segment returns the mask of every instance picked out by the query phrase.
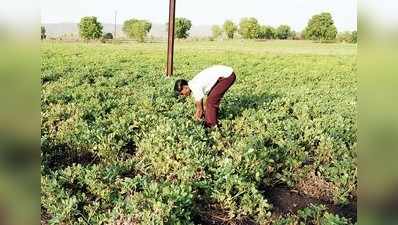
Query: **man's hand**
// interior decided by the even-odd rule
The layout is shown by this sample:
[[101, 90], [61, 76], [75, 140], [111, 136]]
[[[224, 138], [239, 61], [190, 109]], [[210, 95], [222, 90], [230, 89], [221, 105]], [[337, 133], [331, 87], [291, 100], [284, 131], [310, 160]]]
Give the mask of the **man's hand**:
[[196, 111], [195, 116], [194, 116], [196, 121], [201, 121], [203, 116], [203, 111]]
[[198, 121], [202, 120], [204, 110], [203, 107], [203, 100], [201, 100], [196, 102], [195, 101], [195, 105], [196, 111], [194, 116], [196, 121]]

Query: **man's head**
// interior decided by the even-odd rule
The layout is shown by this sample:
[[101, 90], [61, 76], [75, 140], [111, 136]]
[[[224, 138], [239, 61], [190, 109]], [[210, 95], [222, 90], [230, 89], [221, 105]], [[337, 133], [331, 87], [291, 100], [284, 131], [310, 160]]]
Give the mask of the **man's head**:
[[180, 79], [175, 82], [174, 90], [177, 97], [181, 95], [186, 97], [191, 95], [191, 91], [188, 85], [188, 81], [181, 79]]

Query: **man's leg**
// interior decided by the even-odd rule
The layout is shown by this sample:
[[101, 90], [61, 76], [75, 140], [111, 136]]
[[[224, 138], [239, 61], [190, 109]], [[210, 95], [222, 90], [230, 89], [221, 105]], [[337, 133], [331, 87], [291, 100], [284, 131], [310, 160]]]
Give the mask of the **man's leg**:
[[232, 85], [235, 81], [236, 80], [236, 76], [233, 72], [229, 77], [220, 79], [218, 82], [210, 92], [207, 98], [206, 106], [205, 115], [206, 122], [205, 123], [206, 127], [212, 127], [218, 124], [218, 116], [219, 106], [222, 98], [225, 93]]

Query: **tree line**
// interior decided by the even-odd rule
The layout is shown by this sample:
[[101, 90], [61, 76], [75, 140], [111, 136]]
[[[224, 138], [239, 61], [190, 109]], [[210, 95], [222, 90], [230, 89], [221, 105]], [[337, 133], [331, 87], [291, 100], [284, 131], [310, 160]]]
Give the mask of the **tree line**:
[[318, 41], [320, 42], [335, 41], [353, 43], [357, 43], [357, 31], [338, 33], [331, 14], [329, 13], [322, 13], [313, 16], [309, 21], [305, 29], [301, 32], [296, 32], [287, 25], [281, 25], [275, 28], [274, 27], [260, 24], [256, 18], [250, 17], [241, 19], [239, 25], [234, 24], [232, 21], [228, 20], [222, 25], [214, 25], [212, 28], [212, 38], [213, 40], [221, 38], [233, 39], [238, 34], [245, 39], [300, 39]]
[[244, 39], [294, 39], [296, 33], [287, 25], [282, 25], [276, 28], [269, 26], [259, 24], [258, 19], [251, 17], [249, 18], [242, 18], [239, 24], [239, 26], [234, 24], [231, 20], [227, 20], [222, 26], [218, 25], [214, 25], [212, 28], [212, 40], [222, 37], [229, 39], [234, 39], [237, 33]]
[[[242, 18], [237, 25], [232, 20], [227, 20], [221, 25], [214, 25], [212, 28], [212, 35], [210, 40], [222, 39], [234, 39], [238, 37], [245, 39], [303, 39], [323, 42], [332, 41], [336, 41], [352, 43], [357, 43], [357, 31], [338, 33], [338, 32], [330, 13], [325, 12], [313, 16], [308, 22], [307, 26], [303, 31], [298, 33], [292, 29], [287, 25], [281, 25], [276, 27], [260, 24], [256, 18], [250, 17]], [[103, 34], [103, 27], [96, 17], [92, 16], [90, 17], [83, 17], [78, 25], [80, 37], [85, 40], [104, 40], [113, 39], [113, 33], [107, 33]], [[152, 27], [152, 23], [146, 20], [132, 19], [124, 21], [122, 30], [128, 37], [139, 42], [144, 42]], [[179, 39], [185, 39], [190, 36], [189, 32], [192, 27], [192, 22], [186, 18], [176, 18], [175, 25], [175, 36]], [[46, 32], [43, 26], [41, 28], [41, 39], [46, 39]]]

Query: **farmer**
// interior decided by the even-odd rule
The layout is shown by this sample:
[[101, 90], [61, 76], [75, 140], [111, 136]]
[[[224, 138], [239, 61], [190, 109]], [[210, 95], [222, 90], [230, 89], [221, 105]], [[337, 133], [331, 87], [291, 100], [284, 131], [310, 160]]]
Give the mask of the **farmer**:
[[[197, 74], [193, 79], [189, 81], [182, 79], [176, 81], [175, 83], [174, 90], [177, 96], [181, 95], [187, 97], [192, 94], [195, 101], [196, 112], [194, 116], [195, 120], [200, 121], [204, 118], [205, 126], [209, 128], [217, 127], [218, 123], [218, 114], [220, 102], [223, 96], [236, 80], [236, 76], [232, 68], [224, 65], [215, 65], [204, 70]], [[204, 98], [207, 94], [207, 98], [204, 104]]]

